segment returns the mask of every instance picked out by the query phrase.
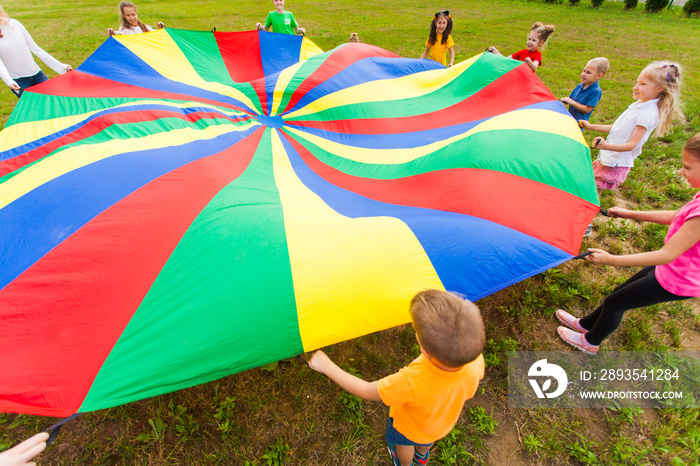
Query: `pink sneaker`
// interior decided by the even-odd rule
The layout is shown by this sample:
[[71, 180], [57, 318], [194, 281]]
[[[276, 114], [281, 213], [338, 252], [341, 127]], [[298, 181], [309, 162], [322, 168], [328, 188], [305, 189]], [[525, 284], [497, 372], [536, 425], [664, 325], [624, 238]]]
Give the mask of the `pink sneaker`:
[[589, 354], [595, 354], [598, 352], [599, 346], [594, 346], [589, 344], [586, 340], [584, 334], [570, 330], [562, 326], [558, 326], [557, 332], [561, 339], [569, 345], [582, 351]]
[[577, 331], [581, 333], [586, 333], [589, 331], [582, 327], [579, 323], [580, 319], [575, 317], [569, 313], [561, 309], [558, 309], [555, 314], [557, 319], [562, 323], [572, 329]]

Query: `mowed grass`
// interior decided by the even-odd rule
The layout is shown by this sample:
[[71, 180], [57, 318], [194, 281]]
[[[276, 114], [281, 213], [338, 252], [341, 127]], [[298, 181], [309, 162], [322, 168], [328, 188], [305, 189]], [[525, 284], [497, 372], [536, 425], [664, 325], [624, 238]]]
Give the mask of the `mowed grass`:
[[[407, 57], [420, 57], [433, 13], [449, 7], [454, 20], [457, 61], [465, 60], [493, 44], [506, 54], [522, 49], [530, 25], [537, 20], [556, 25], [538, 75], [557, 97], [569, 94], [587, 60], [596, 56], [608, 56], [612, 67], [601, 83], [604, 95], [591, 120], [610, 124], [632, 102], [631, 89], [640, 70], [653, 59], [678, 60], [684, 67], [684, 97], [688, 122], [677, 127], [669, 136], [648, 142], [637, 166], [619, 190], [602, 195], [603, 206], [622, 205], [637, 208], [678, 208], [695, 194], [677, 175], [683, 142], [700, 129], [700, 20], [685, 19], [677, 7], [652, 16], [644, 13], [641, 5], [634, 11], [624, 11], [620, 3], [607, 2], [596, 10], [585, 0], [576, 7], [532, 1], [485, 0], [458, 5], [424, 2], [288, 0], [287, 6], [315, 42], [326, 51], [346, 41], [352, 31], [365, 41]], [[293, 358], [270, 370], [254, 369], [201, 386], [85, 415], [65, 425], [57, 441], [39, 458], [39, 464], [192, 464], [389, 465], [382, 435], [387, 412], [383, 404], [359, 401]], [[591, 309], [634, 269], [596, 268], [581, 261], [571, 262], [513, 286], [479, 302], [490, 339], [485, 353], [488, 369], [476, 398], [470, 400], [456, 429], [435, 447], [430, 464], [698, 464], [700, 460], [700, 410], [519, 410], [507, 408], [507, 350], [569, 350], [555, 337], [554, 309], [563, 306], [579, 314]], [[2, 3], [11, 16], [22, 21], [39, 45], [62, 61], [77, 67], [107, 38], [106, 28], [118, 26], [116, 2], [97, 1], [13, 0]], [[661, 305], [628, 313], [621, 327], [605, 344], [608, 350], [700, 350], [700, 330], [697, 300]], [[154, 26], [158, 20], [176, 28], [226, 31], [249, 30], [272, 9], [272, 1], [145, 1], [138, 2], [141, 20]], [[396, 371], [418, 354], [411, 326], [403, 326], [335, 345], [326, 350], [340, 365], [371, 381]], [[582, 246], [602, 247], [616, 253], [648, 250], [662, 246], [666, 228], [598, 217], [594, 222], [595, 232]], [[53, 423], [56, 419], [0, 413], [0, 450]], [[4, 125], [17, 100], [6, 88], [0, 92], [0, 114]]]

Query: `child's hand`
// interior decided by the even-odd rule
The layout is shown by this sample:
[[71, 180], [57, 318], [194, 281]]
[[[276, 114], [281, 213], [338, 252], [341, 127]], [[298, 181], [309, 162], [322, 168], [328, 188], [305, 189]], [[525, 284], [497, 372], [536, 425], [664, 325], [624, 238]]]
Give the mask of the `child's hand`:
[[73, 70], [73, 69], [70, 65], [66, 65], [66, 72], [69, 72]]
[[630, 210], [619, 207], [612, 207], [607, 210], [607, 211], [610, 217], [617, 218], [628, 218], [629, 214], [631, 211]]
[[605, 147], [606, 142], [604, 138], [602, 137], [597, 137], [593, 140], [592, 147], [595, 148], [600, 149], [604, 149]]
[[36, 464], [31, 461], [34, 458], [46, 448], [46, 442], [49, 438], [49, 434], [45, 432], [37, 434], [8, 450], [0, 453], [0, 465], [5, 466], [20, 466], [32, 464]]
[[319, 350], [314, 353], [308, 363], [310, 368], [318, 372], [325, 373], [326, 369], [333, 364], [330, 359], [323, 351]]
[[165, 27], [164, 23], [162, 22], [157, 22], [157, 27], [160, 29], [164, 29]]
[[115, 33], [114, 29], [109, 27], [107, 31], [110, 36], [113, 36]]
[[14, 82], [10, 85], [9, 86], [10, 88], [15, 91], [20, 91], [20, 86], [16, 83]]
[[[560, 99], [560, 102], [571, 105], [571, 101], [570, 97], [567, 96]], [[579, 124], [580, 126], [580, 121]]]
[[263, 24], [259, 22], [257, 23], [256, 24], [256, 29], [261, 30], [263, 25], [261, 25]]
[[489, 46], [486, 50], [486, 51], [491, 53], [500, 54], [498, 50], [493, 46]]
[[305, 28], [301, 27], [298, 27], [298, 32], [299, 32], [303, 35], [305, 35], [306, 31]]
[[615, 256], [610, 254], [604, 250], [593, 248], [589, 248], [588, 251], [593, 253], [585, 257], [585, 259], [595, 265], [612, 265], [612, 260], [613, 262]]
[[589, 130], [591, 127], [591, 125], [589, 121], [585, 120], [578, 120], [579, 127], [583, 129]]

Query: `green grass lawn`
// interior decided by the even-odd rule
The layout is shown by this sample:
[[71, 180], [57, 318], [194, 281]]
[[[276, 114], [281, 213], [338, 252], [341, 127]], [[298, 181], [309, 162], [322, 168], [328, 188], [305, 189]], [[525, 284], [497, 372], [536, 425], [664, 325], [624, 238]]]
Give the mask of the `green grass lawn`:
[[[603, 97], [592, 117], [593, 122], [610, 123], [632, 103], [632, 88], [639, 72], [649, 61], [663, 59], [679, 61], [684, 67], [683, 95], [688, 122], [662, 139], [653, 138], [646, 145], [639, 162], [620, 190], [602, 195], [602, 206], [621, 205], [645, 209], [678, 208], [695, 194], [677, 175], [681, 148], [687, 137], [700, 131], [700, 19], [685, 19], [679, 7], [654, 15], [645, 14], [642, 7], [625, 12], [621, 2], [607, 2], [596, 10], [585, 0], [575, 7], [538, 1], [479, 0], [462, 6], [433, 2], [287, 0], [287, 5], [312, 40], [326, 51], [346, 41], [353, 31], [363, 40], [409, 58], [421, 56], [433, 12], [449, 8], [455, 23], [456, 63], [494, 45], [507, 55], [523, 48], [531, 23], [542, 21], [556, 26], [537, 74], [556, 96], [566, 96], [578, 82], [580, 71], [590, 58], [604, 55], [611, 60], [611, 69], [601, 82]], [[361, 402], [292, 358], [271, 371], [255, 369], [200, 386], [106, 410], [85, 414], [65, 426], [55, 444], [39, 457], [39, 464], [220, 464], [361, 465], [389, 464], [382, 436], [387, 410], [379, 403]], [[525, 281], [480, 301], [489, 340], [485, 353], [488, 369], [477, 396], [469, 401], [456, 429], [433, 450], [431, 464], [700, 464], [700, 409], [543, 410], [509, 409], [507, 395], [507, 350], [560, 351], [569, 349], [556, 338], [554, 311], [558, 306], [585, 313], [632, 271], [574, 261]], [[106, 28], [118, 26], [117, 1], [8, 0], [2, 4], [10, 15], [23, 23], [40, 46], [76, 69], [107, 37]], [[700, 350], [700, 323], [697, 300], [668, 304], [629, 312], [619, 330], [604, 344], [609, 351]], [[176, 28], [227, 31], [250, 30], [273, 9], [272, 1], [138, 1], [140, 19], [154, 26], [158, 20]], [[343, 367], [367, 379], [376, 379], [397, 370], [418, 354], [411, 326], [403, 326], [328, 347], [328, 354]], [[582, 246], [602, 247], [616, 253], [650, 250], [661, 246], [666, 228], [597, 217], [594, 222], [595, 232]], [[56, 421], [50, 418], [0, 413], [0, 451]], [[0, 114], [3, 126], [17, 101], [8, 88], [0, 90]], [[55, 74], [40, 63], [50, 77]]]

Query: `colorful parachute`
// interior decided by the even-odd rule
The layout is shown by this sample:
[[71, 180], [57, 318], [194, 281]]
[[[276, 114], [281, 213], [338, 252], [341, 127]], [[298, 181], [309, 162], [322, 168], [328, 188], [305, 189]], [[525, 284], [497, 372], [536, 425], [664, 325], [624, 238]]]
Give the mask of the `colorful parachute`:
[[191, 386], [354, 337], [408, 322], [407, 303], [416, 292], [429, 287], [458, 291], [475, 300], [570, 259], [579, 250], [583, 232], [599, 208], [588, 149], [574, 120], [525, 64], [486, 53], [448, 69], [430, 60], [403, 59], [369, 44], [346, 44], [324, 54], [306, 38], [264, 32], [214, 33], [168, 29], [152, 33], [108, 39], [79, 69], [31, 89], [21, 98], [0, 138], [0, 411], [59, 416], [105, 408]]

